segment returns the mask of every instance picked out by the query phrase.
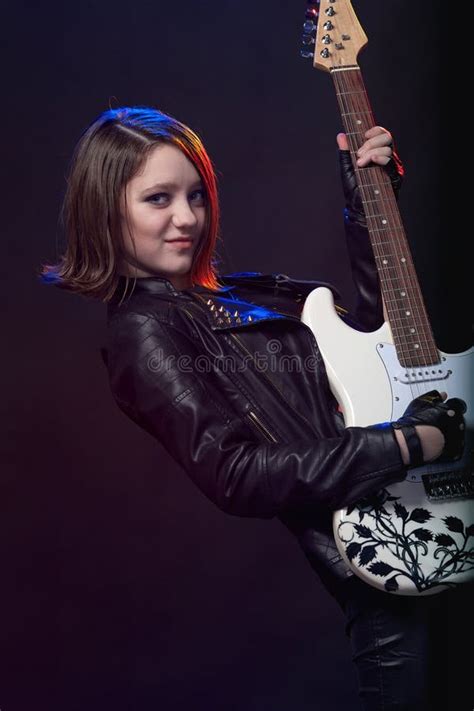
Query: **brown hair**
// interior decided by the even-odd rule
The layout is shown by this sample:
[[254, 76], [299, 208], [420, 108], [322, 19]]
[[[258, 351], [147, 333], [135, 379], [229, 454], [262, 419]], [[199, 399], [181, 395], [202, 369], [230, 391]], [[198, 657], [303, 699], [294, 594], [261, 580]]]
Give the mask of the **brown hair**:
[[[67, 247], [58, 264], [43, 264], [39, 274], [41, 281], [93, 298], [108, 302], [115, 293], [119, 280], [118, 265], [122, 242], [119, 206], [121, 192], [131, 178], [138, 173], [150, 151], [158, 144], [169, 143], [178, 147], [194, 165], [201, 177], [206, 195], [206, 215], [203, 237], [194, 255], [190, 278], [192, 282], [214, 290], [220, 288], [216, 273], [216, 261], [213, 256], [218, 237], [219, 213], [216, 178], [211, 161], [198, 135], [188, 127], [172, 117], [150, 107], [135, 106], [112, 109], [103, 112], [83, 133], [73, 153], [61, 215], [61, 221], [66, 235]], [[125, 294], [128, 289], [130, 277], [126, 277]]]

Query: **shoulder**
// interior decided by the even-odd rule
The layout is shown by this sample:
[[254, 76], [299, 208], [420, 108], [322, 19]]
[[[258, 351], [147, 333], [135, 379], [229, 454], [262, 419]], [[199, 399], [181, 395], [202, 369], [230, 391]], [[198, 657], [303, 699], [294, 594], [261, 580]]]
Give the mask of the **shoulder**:
[[[247, 301], [260, 303], [282, 311], [298, 315], [303, 307], [303, 302], [312, 291], [320, 287], [329, 288], [337, 302], [341, 297], [337, 289], [330, 283], [319, 280], [299, 279], [283, 273], [243, 272], [236, 272], [218, 277], [220, 282], [232, 290], [233, 295]], [[336, 304], [336, 309], [342, 316], [346, 313], [345, 309]]]
[[159, 298], [136, 297], [124, 302], [121, 306], [108, 308], [106, 329], [104, 341], [99, 349], [105, 365], [110, 368], [116, 361], [126, 359], [138, 361], [158, 347], [169, 350], [179, 350], [184, 351], [188, 349], [192, 340], [192, 333], [189, 321], [183, 310], [177, 303], [169, 302]]
[[330, 289], [337, 299], [339, 297], [339, 292], [332, 284], [319, 280], [298, 279], [283, 273], [278, 272], [274, 273], [253, 272], [236, 272], [219, 276], [219, 280], [227, 286], [235, 285], [250, 289], [263, 290], [273, 289], [282, 292], [298, 292], [301, 296], [305, 296], [310, 293], [313, 289], [323, 286]]

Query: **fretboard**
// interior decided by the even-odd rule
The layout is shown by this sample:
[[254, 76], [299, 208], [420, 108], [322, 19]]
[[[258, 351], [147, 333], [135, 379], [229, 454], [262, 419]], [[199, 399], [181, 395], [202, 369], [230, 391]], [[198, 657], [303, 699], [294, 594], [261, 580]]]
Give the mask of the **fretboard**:
[[331, 71], [334, 82], [343, 124], [346, 133], [360, 191], [368, 228], [379, 276], [382, 294], [399, 361], [405, 367], [429, 366], [439, 363], [440, 357], [436, 346], [396, 200], [389, 177], [383, 167], [375, 166], [360, 168], [356, 165], [356, 151], [365, 140], [365, 132], [375, 124], [359, 66]]

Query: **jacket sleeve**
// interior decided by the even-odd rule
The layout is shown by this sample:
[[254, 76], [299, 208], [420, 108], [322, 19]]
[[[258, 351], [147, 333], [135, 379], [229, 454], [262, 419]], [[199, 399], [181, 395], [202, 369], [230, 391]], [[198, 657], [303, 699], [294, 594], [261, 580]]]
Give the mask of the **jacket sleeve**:
[[233, 411], [229, 395], [224, 396], [212, 377], [197, 371], [193, 341], [189, 338], [189, 347], [184, 348], [181, 331], [146, 314], [130, 313], [120, 319], [120, 327], [109, 342], [107, 365], [112, 393], [121, 410], [162, 444], [169, 454], [187, 473], [204, 494], [222, 510], [234, 515], [269, 518], [289, 508], [314, 504], [335, 509], [343, 507], [384, 486], [404, 478], [405, 471], [392, 429], [346, 428], [340, 436], [328, 439], [303, 439], [289, 443], [264, 441], [242, 414]]
[[353, 282], [356, 289], [356, 301], [353, 316], [354, 324], [361, 330], [369, 332], [375, 330], [383, 324], [383, 304], [378, 273], [367, 227], [361, 222], [346, 208], [344, 212], [344, 223], [347, 246], [350, 262]]

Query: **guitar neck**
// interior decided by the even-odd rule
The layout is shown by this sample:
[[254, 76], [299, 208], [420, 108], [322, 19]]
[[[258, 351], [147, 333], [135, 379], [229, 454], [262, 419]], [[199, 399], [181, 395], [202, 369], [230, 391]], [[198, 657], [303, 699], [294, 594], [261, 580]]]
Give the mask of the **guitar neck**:
[[382, 167], [373, 165], [367, 168], [359, 168], [356, 163], [356, 151], [365, 140], [365, 132], [376, 124], [369, 103], [360, 68], [357, 66], [331, 70], [344, 129], [348, 139], [350, 151], [361, 196], [385, 305], [399, 361], [405, 367], [420, 367], [439, 363], [439, 357], [403, 225], [389, 177]]

